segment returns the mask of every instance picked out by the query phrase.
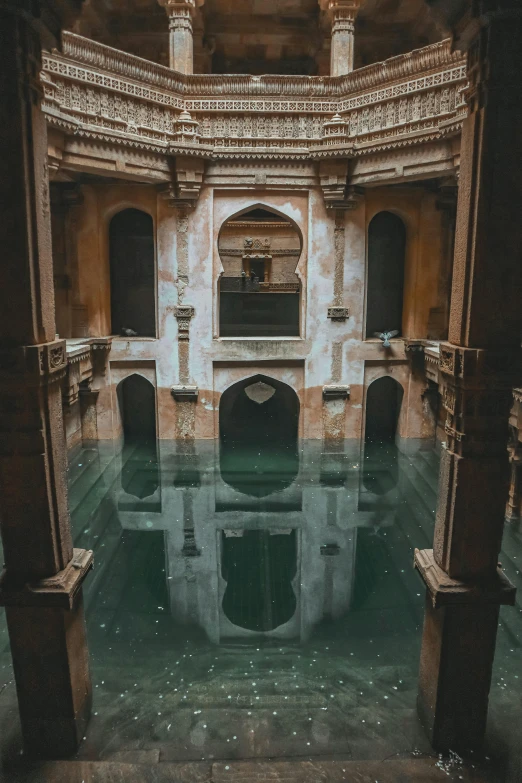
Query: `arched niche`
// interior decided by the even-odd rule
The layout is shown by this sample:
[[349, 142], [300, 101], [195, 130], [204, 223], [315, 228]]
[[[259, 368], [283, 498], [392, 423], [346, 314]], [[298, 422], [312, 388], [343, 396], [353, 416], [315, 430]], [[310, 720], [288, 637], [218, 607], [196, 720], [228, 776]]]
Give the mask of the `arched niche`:
[[263, 497], [289, 486], [297, 476], [299, 465], [297, 445], [300, 405], [296, 392], [288, 385], [267, 376], [259, 374], [240, 381], [227, 389], [221, 397], [219, 412], [220, 458], [221, 476], [225, 482], [245, 494], [257, 497]]
[[109, 248], [111, 295], [111, 330], [113, 334], [122, 334], [125, 329], [131, 330], [143, 337], [156, 337], [155, 256], [154, 229], [152, 217], [141, 210], [130, 208], [118, 212], [112, 219], [109, 226]]
[[368, 230], [368, 257], [366, 323], [366, 338], [372, 338], [378, 333], [395, 330], [401, 334], [402, 324], [406, 239], [406, 228], [401, 218], [390, 212], [384, 211], [379, 213], [371, 220]]
[[218, 282], [219, 312], [219, 332], [222, 337], [246, 336], [253, 337], [267, 337], [300, 336], [300, 313], [301, 285], [296, 270], [302, 250], [302, 237], [294, 223], [284, 216], [265, 206], [259, 205], [251, 209], [233, 216], [223, 223], [218, 240], [218, 249], [223, 268], [223, 272]]
[[[157, 454], [156, 435], [156, 397], [154, 385], [141, 375], [135, 373], [122, 380], [118, 386], [117, 393], [123, 430], [124, 446], [122, 457], [122, 472], [121, 477], [122, 487], [126, 493], [140, 500], [150, 497], [156, 493], [160, 484], [160, 472]], [[122, 509], [127, 508], [123, 502], [118, 505]]]

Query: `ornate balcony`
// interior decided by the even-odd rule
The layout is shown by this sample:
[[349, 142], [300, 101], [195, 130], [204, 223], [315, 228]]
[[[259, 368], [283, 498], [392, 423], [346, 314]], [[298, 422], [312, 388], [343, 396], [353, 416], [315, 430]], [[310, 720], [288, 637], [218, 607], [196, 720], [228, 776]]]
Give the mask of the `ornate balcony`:
[[50, 126], [71, 136], [165, 156], [178, 155], [210, 159], [279, 158], [310, 161], [333, 158], [359, 158], [378, 151], [440, 141], [452, 135], [458, 135], [466, 109], [463, 92], [466, 86], [465, 64], [460, 54], [451, 52], [449, 40], [337, 77], [218, 75], [182, 75], [170, 69], [64, 31], [62, 38], [62, 52], [45, 53], [43, 63], [44, 109]]

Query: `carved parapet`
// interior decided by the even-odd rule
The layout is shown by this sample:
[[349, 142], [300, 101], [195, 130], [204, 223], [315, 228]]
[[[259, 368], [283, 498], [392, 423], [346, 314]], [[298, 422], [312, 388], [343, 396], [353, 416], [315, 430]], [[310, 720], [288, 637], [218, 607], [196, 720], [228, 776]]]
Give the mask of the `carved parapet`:
[[448, 448], [462, 456], [492, 456], [505, 453], [506, 444], [505, 427], [508, 418], [512, 395], [513, 376], [517, 376], [520, 359], [518, 350], [511, 349], [501, 350], [466, 348], [448, 343], [441, 343], [439, 365], [443, 405], [447, 412], [445, 430], [448, 437]]
[[421, 550], [415, 549], [414, 560], [414, 566], [418, 571], [426, 586], [435, 609], [448, 605], [477, 604], [493, 603], [499, 605], [515, 605], [516, 590], [499, 567], [496, 572], [491, 578], [477, 582], [471, 582], [452, 579], [435, 561], [433, 550]]
[[464, 59], [452, 52], [448, 41], [443, 42], [335, 78], [298, 76], [202, 75], [183, 74], [64, 31], [62, 38], [62, 52], [43, 53], [44, 90], [43, 109], [50, 125], [64, 134], [158, 154], [220, 159], [278, 158], [308, 160], [362, 157], [380, 150], [442, 140], [448, 135], [448, 123], [455, 121], [452, 132], [458, 132], [465, 112], [461, 91], [467, 80]]

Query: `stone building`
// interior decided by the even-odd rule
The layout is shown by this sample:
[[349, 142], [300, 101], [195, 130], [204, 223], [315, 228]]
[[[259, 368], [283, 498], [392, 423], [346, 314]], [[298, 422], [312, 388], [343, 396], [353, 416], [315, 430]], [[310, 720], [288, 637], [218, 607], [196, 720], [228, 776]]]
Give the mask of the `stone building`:
[[[400, 503], [393, 488], [380, 503], [378, 493], [355, 483], [350, 506], [340, 507], [331, 492], [282, 485], [279, 500], [292, 516], [284, 531], [269, 502], [247, 501], [226, 474], [226, 444], [293, 436], [306, 444], [299, 470], [319, 480], [332, 466], [373, 458], [364, 446], [385, 432], [401, 452], [443, 441], [434, 548], [415, 551], [415, 565], [427, 588], [417, 708], [431, 743], [437, 750], [477, 751], [483, 744], [499, 606], [515, 602], [515, 589], [497, 566], [504, 520], [522, 515], [520, 352], [521, 325], [520, 204], [522, 19], [517, 0], [410, 0], [390, 9], [384, 0], [125, 0], [22, 0], [17, 4], [0, 2], [0, 101], [5, 117], [0, 134], [3, 203], [0, 353], [0, 509], [5, 568], [0, 587], [8, 624], [25, 749], [53, 759], [76, 752], [89, 719], [91, 692], [81, 586], [92, 568], [91, 550], [72, 547], [65, 464], [88, 445], [103, 443], [118, 451], [137, 436], [151, 446], [146, 495], [134, 492], [132, 463], [114, 497], [123, 529], [140, 529], [142, 508], [156, 512], [151, 529], [165, 531], [170, 609], [181, 620], [192, 613], [215, 644], [238, 634], [224, 601], [226, 564], [246, 517], [266, 512], [265, 527], [287, 542], [299, 528], [294, 550], [303, 576], [292, 610], [269, 628], [275, 639], [308, 639], [320, 619], [340, 615], [351, 602], [353, 568], [324, 558], [323, 529], [350, 514], [361, 514], [326, 545], [343, 549], [355, 563], [356, 525], [371, 524], [377, 506], [386, 525]], [[197, 500], [182, 474], [168, 487], [153, 475], [157, 459], [188, 467], [205, 463], [205, 450], [221, 442], [222, 481], [198, 476]], [[217, 513], [235, 508], [225, 528]], [[173, 517], [183, 519], [177, 532], [169, 534]]]

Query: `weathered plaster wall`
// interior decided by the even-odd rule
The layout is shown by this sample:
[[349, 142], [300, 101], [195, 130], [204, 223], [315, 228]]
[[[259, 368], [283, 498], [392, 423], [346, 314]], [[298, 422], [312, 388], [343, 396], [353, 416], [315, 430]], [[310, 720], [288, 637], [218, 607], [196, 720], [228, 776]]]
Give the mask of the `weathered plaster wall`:
[[[427, 437], [429, 431], [423, 411], [423, 379], [412, 374], [402, 340], [395, 340], [386, 354], [379, 340], [364, 340], [367, 226], [380, 210], [394, 211], [408, 227], [403, 329], [404, 337], [425, 337], [430, 308], [436, 305], [440, 244], [440, 215], [435, 206], [435, 194], [418, 187], [368, 189], [357, 209], [340, 212], [327, 210], [320, 187], [212, 186], [204, 185], [195, 209], [188, 212], [168, 204], [153, 187], [122, 185], [83, 187], [84, 197], [78, 228], [78, 250], [82, 301], [89, 307], [89, 334], [100, 335], [110, 332], [110, 298], [108, 244], [108, 222], [117, 211], [129, 207], [143, 209], [153, 216], [156, 232], [158, 338], [114, 338], [105, 390], [100, 391], [98, 425], [100, 438], [120, 437], [121, 431], [115, 391], [124, 371], [130, 374], [145, 362], [154, 368], [154, 383], [157, 389], [158, 432], [159, 438], [215, 438], [220, 394], [238, 379], [261, 373], [289, 383], [299, 396], [302, 411], [300, 433], [303, 438], [334, 440], [363, 435], [365, 388], [378, 374], [393, 373], [406, 390], [398, 433], [404, 437]], [[220, 338], [218, 319], [218, 280], [224, 269], [219, 252], [219, 236], [225, 222], [238, 213], [262, 205], [291, 221], [302, 238], [302, 250], [296, 272], [302, 284], [300, 338]], [[169, 392], [172, 385], [182, 383], [199, 386], [198, 403], [175, 402]], [[190, 320], [188, 341], [179, 339], [175, 307], [180, 304], [194, 306], [194, 317]], [[350, 385], [349, 400], [323, 401], [322, 389], [325, 384]], [[335, 321], [327, 317], [328, 306], [348, 306], [351, 314], [346, 321]]]

